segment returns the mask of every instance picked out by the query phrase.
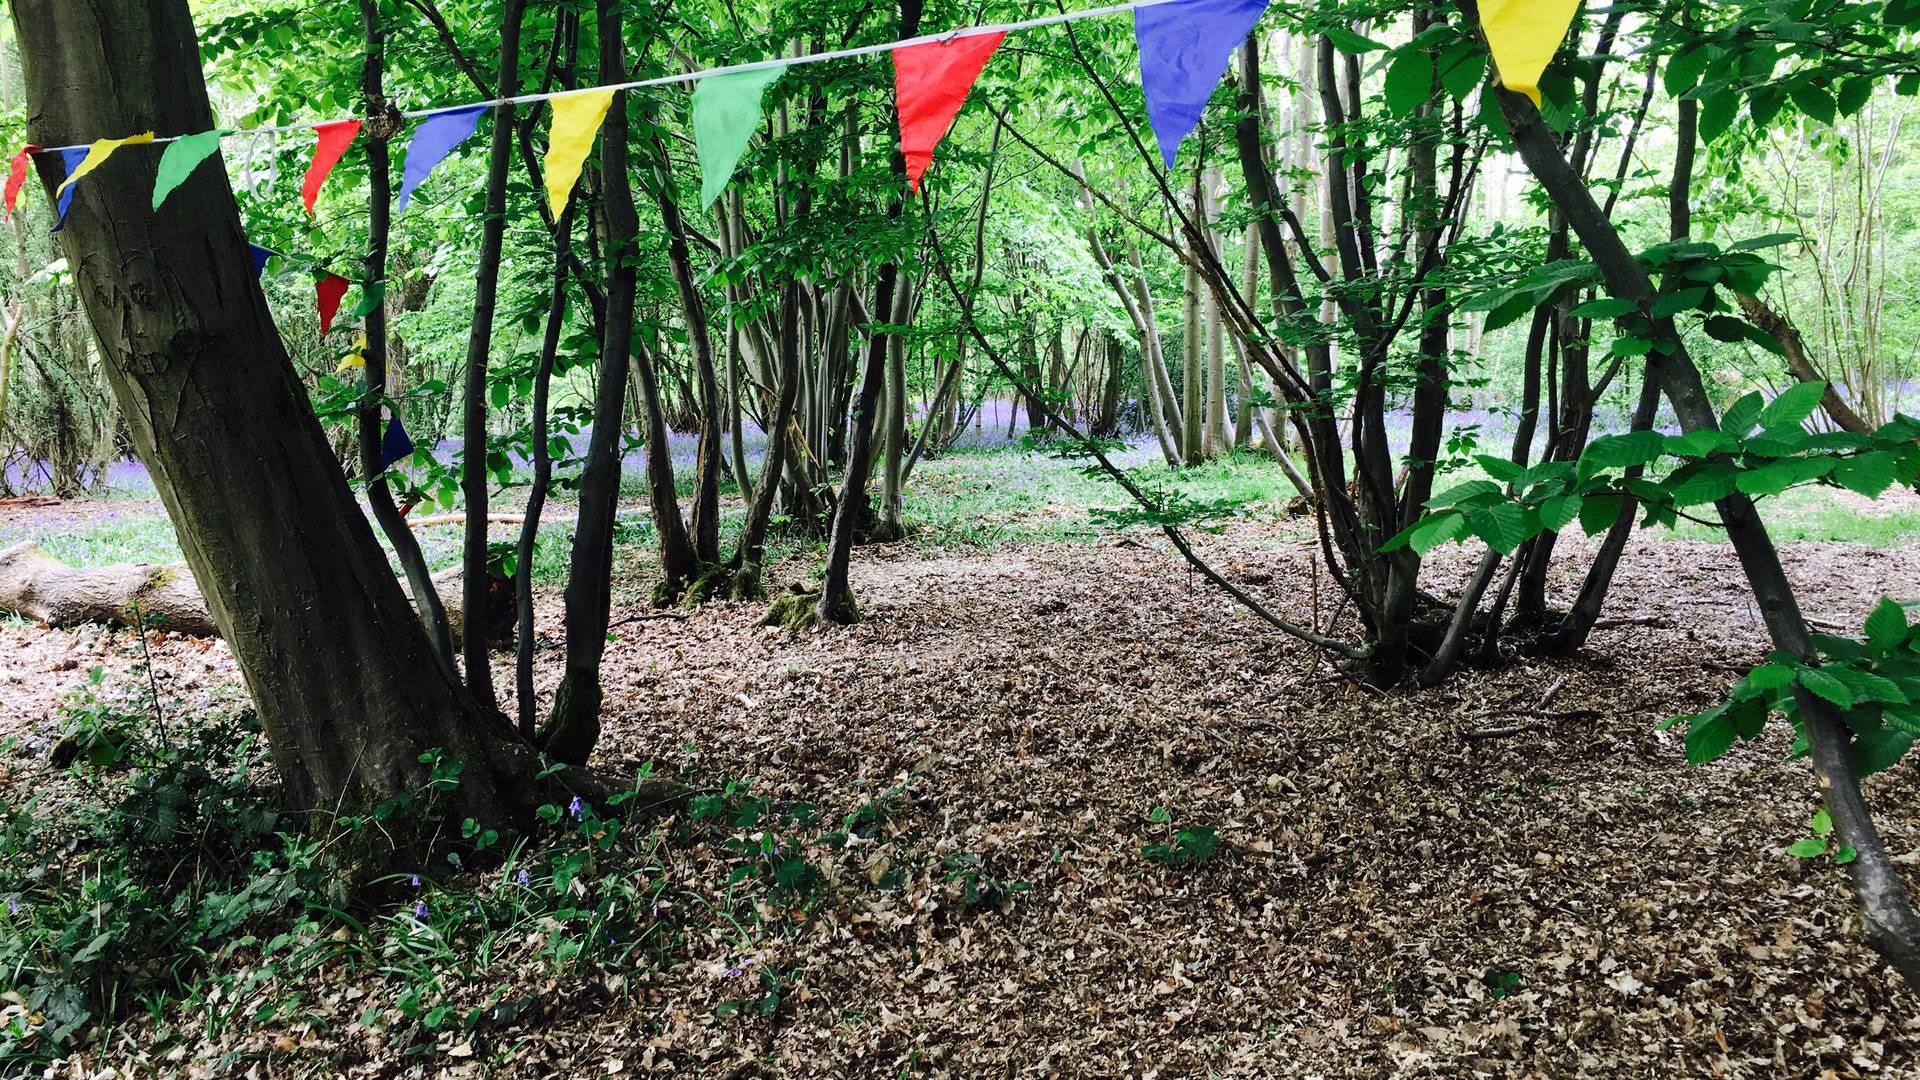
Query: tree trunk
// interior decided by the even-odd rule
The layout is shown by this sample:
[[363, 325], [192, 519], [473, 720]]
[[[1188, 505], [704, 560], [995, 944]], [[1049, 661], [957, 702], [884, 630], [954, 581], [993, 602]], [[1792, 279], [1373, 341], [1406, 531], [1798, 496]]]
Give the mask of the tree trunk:
[[[1800, 688], [1795, 695], [1809, 745], [1809, 758], [1840, 839], [1858, 853], [1847, 869], [1864, 912], [1867, 942], [1912, 985], [1920, 987], [1920, 919], [1867, 807], [1853, 758], [1852, 734], [1834, 706]], [[1600, 269], [1611, 292], [1648, 310], [1655, 294], [1654, 285], [1562, 154], [1531, 102], [1522, 95], [1499, 90], [1499, 102], [1518, 151], [1547, 194], [1563, 212]], [[1776, 550], [1749, 497], [1736, 492], [1715, 504], [1777, 650], [1805, 659], [1814, 653], [1809, 631]], [[1700, 376], [1670, 319], [1655, 320], [1657, 334], [1670, 352], [1663, 358], [1657, 349], [1648, 356], [1649, 376], [1658, 379], [1685, 431], [1712, 429], [1718, 425]], [[1478, 22], [1477, 6], [1468, 0], [1468, 15]]]
[[[462, 652], [468, 688], [482, 704], [493, 708], [496, 698], [491, 672], [488, 639], [482, 622], [488, 585], [488, 424], [487, 376], [506, 220], [507, 183], [513, 145], [514, 108], [510, 103], [496, 110], [488, 166], [488, 184], [478, 265], [475, 271], [475, 306], [468, 346], [464, 384], [462, 492], [468, 517], [464, 541], [464, 630]], [[520, 30], [525, 0], [506, 0], [503, 11], [496, 97], [507, 100], [518, 92]]]
[[[620, 485], [625, 390], [631, 350], [637, 273], [634, 262], [638, 224], [628, 169], [626, 92], [616, 92], [602, 129], [601, 160], [607, 289], [594, 424], [580, 486], [580, 506], [565, 597], [566, 660], [543, 741], [547, 756], [567, 764], [584, 764], [598, 740], [603, 692], [599, 674], [609, 621], [614, 524]], [[619, 0], [597, 0], [601, 81], [622, 79], [625, 68]], [[657, 387], [649, 403], [650, 412], [658, 413]]]
[[[366, 345], [362, 350], [366, 386], [358, 407], [359, 445], [369, 507], [404, 570], [412, 599], [447, 675], [455, 676], [453, 637], [445, 610], [416, 537], [393, 498], [383, 465], [383, 411], [388, 402], [388, 329], [384, 299], [369, 310], [364, 327]], [[385, 35], [375, 0], [360, 0], [366, 48], [362, 89], [368, 116], [376, 118], [368, 125], [366, 148], [369, 170], [369, 238], [363, 289], [386, 286], [391, 207], [389, 138], [396, 132], [384, 97]], [[399, 402], [391, 403], [398, 419]]]
[[[290, 806], [311, 813], [315, 826], [425, 787], [431, 772], [420, 756], [435, 749], [465, 764], [460, 785], [443, 796], [448, 813], [495, 821], [532, 813], [534, 757], [496, 713], [483, 708], [446, 675], [344, 479], [276, 329], [257, 281], [224, 167], [198, 168], [157, 214], [149, 205], [158, 149], [118, 154], [92, 183], [79, 186], [60, 245], [73, 270], [136, 452], [149, 470], [213, 616], [248, 683]], [[213, 128], [192, 20], [185, 0], [14, 0], [12, 11], [23, 54], [33, 142], [55, 146], [80, 143], [106, 132], [190, 133]], [[64, 177], [57, 156], [41, 155], [35, 164], [48, 197]]]

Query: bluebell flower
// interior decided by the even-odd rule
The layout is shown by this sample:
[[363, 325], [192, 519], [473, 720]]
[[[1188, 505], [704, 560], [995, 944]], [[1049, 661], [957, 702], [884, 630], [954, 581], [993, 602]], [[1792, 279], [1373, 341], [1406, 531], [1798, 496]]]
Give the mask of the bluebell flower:
[[410, 883], [412, 887], [418, 889], [421, 884], [420, 877], [416, 874], [411, 876]]
[[569, 806], [569, 812], [576, 820], [580, 820], [584, 819], [585, 807], [581, 798], [577, 795], [573, 797]]
[[530, 882], [530, 877], [529, 873], [526, 869], [522, 868], [516, 876], [516, 883], [522, 886], [527, 886]]
[[757, 958], [750, 957], [737, 966], [726, 970], [726, 977], [731, 978], [735, 978], [741, 976], [749, 968], [757, 962]]
[[415, 918], [424, 919], [427, 917], [429, 909], [424, 900], [416, 902], [414, 909]]

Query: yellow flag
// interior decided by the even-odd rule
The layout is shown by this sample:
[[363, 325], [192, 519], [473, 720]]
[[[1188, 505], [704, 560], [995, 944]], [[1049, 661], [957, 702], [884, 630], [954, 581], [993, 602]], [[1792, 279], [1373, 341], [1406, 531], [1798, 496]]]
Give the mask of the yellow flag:
[[549, 202], [556, 219], [564, 210], [597, 134], [606, 116], [615, 92], [610, 89], [593, 89], [557, 96], [550, 101], [553, 115], [546, 160], [546, 183]]
[[1580, 5], [1580, 0], [1483, 0], [1480, 6], [1482, 28], [1489, 45], [1501, 84], [1510, 90], [1526, 94], [1538, 108], [1542, 104], [1537, 81], [1558, 49]]
[[56, 199], [80, 179], [101, 165], [121, 146], [151, 143], [155, 141], [155, 133], [150, 131], [120, 139], [104, 139], [96, 141], [91, 145], [86, 156], [56, 191]]

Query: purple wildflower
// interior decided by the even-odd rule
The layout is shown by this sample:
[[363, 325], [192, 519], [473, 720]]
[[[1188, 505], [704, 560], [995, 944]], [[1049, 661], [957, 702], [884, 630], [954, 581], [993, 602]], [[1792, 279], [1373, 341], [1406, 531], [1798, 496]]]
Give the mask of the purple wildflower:
[[410, 883], [413, 888], [418, 889], [421, 884], [420, 877], [416, 874], [411, 876]]
[[581, 820], [584, 818], [585, 806], [581, 798], [577, 795], [573, 797], [569, 806], [569, 813], [577, 820]]
[[427, 904], [424, 900], [416, 902], [414, 909], [414, 914], [416, 918], [423, 919], [427, 917], [429, 909]]
[[18, 914], [20, 906], [17, 900], [9, 899], [7, 903], [7, 911], [10, 916]]
[[745, 973], [747, 969], [754, 965], [758, 959], [750, 957], [737, 966], [729, 969], [725, 973], [727, 978], [736, 978]]
[[530, 877], [529, 873], [526, 869], [522, 868], [516, 876], [516, 883], [522, 886], [527, 886], [530, 882]]

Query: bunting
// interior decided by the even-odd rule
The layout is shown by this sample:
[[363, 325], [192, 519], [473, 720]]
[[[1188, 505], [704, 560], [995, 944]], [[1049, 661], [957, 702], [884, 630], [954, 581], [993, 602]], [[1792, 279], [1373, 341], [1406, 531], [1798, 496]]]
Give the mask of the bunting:
[[930, 165], [935, 147], [946, 134], [981, 70], [1005, 37], [1004, 31], [943, 39], [893, 49], [902, 152], [911, 190], [917, 191], [922, 176]]
[[313, 130], [319, 135], [312, 161], [304, 177], [301, 191], [304, 205], [311, 219], [315, 215], [315, 206], [319, 192], [332, 170], [348, 149], [360, 130], [362, 123], [358, 118], [318, 125]]
[[11, 158], [9, 175], [4, 188], [5, 218], [9, 222], [16, 208], [19, 194], [26, 180], [31, 164], [32, 155], [42, 150], [38, 145], [28, 144]]
[[694, 140], [702, 175], [700, 204], [703, 209], [710, 207], [726, 187], [760, 121], [764, 90], [784, 73], [784, 65], [719, 74], [699, 81], [692, 96], [691, 115]]
[[64, 196], [79, 180], [99, 167], [115, 152], [123, 146], [153, 143], [156, 135], [150, 131], [118, 139], [104, 139], [95, 141], [87, 150], [79, 164], [71, 169], [63, 183], [56, 191], [56, 195]]
[[322, 336], [330, 331], [343, 299], [350, 286], [350, 281], [332, 273], [324, 273], [318, 277], [316, 284], [317, 300]]
[[1481, 24], [1501, 83], [1509, 90], [1527, 95], [1538, 108], [1541, 104], [1538, 82], [1566, 35], [1581, 0], [1481, 0]]
[[[74, 194], [74, 187], [63, 183], [57, 198], [57, 222], [52, 232], [58, 232], [63, 229]], [[60, 151], [64, 167], [69, 179], [85, 160], [90, 152], [88, 148], [70, 147]]]
[[415, 444], [407, 433], [399, 416], [390, 417], [383, 436], [381, 451], [380, 471], [385, 472], [397, 463], [412, 456], [415, 450]]
[[415, 189], [430, 175], [431, 171], [457, 147], [475, 133], [480, 116], [486, 111], [487, 106], [472, 106], [465, 108], [434, 114], [424, 119], [416, 129], [406, 151], [401, 189], [398, 200], [398, 211], [404, 212]]
[[158, 166], [151, 208], [157, 212], [168, 196], [184, 182], [201, 163], [220, 149], [220, 140], [231, 132], [218, 129], [182, 137], [168, 144]]
[[249, 252], [253, 271], [257, 279], [261, 278], [269, 260], [278, 253], [259, 245], [249, 244]]
[[563, 212], [616, 92], [613, 88], [597, 88], [558, 95], [551, 100], [552, 119], [546, 163], [546, 182], [549, 205], [556, 220]]
[[[1181, 142], [1195, 128], [1206, 104], [1224, 74], [1234, 48], [1243, 41], [1268, 6], [1268, 0], [1175, 0], [1169, 3], [1135, 9], [1135, 33], [1140, 55], [1140, 70], [1149, 119], [1167, 169], [1172, 169]], [[1515, 0], [1518, 5], [1532, 0]]]

